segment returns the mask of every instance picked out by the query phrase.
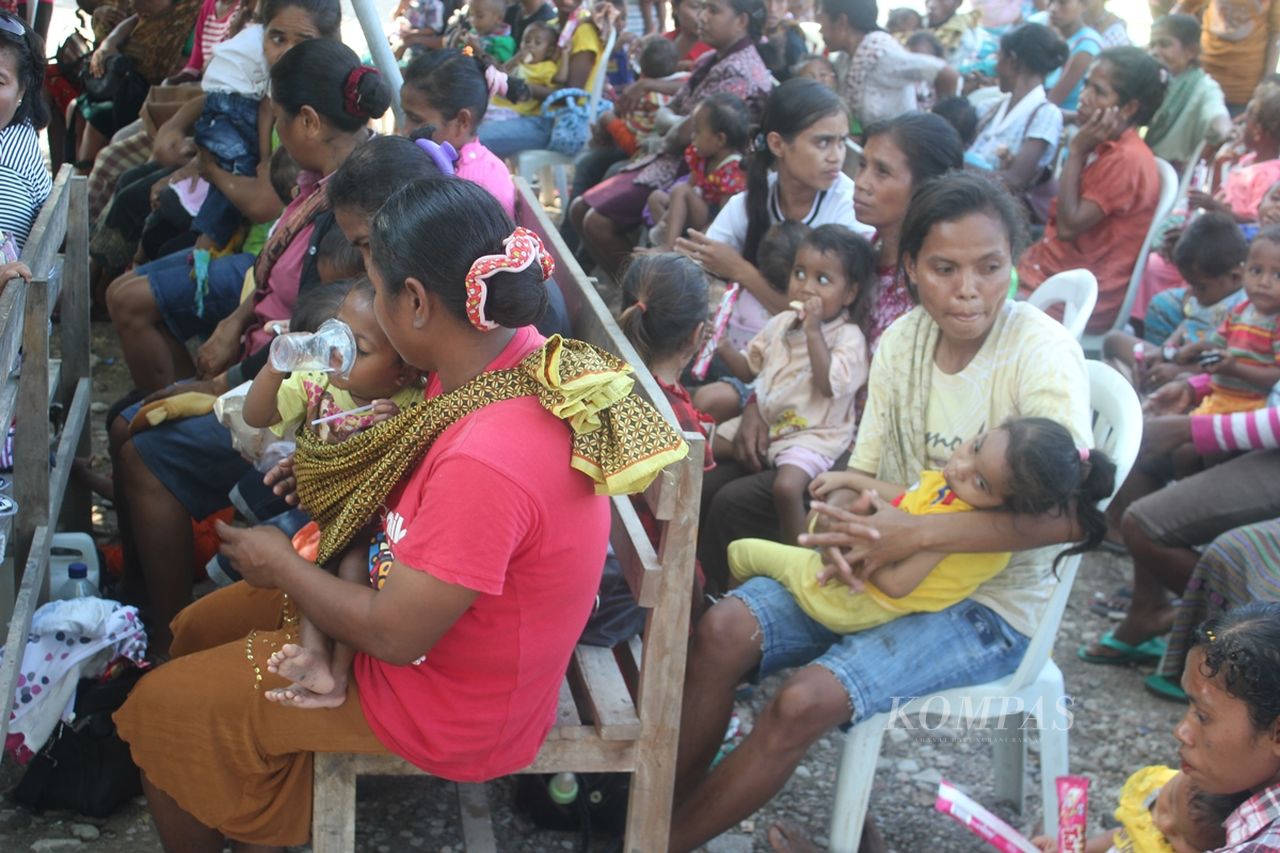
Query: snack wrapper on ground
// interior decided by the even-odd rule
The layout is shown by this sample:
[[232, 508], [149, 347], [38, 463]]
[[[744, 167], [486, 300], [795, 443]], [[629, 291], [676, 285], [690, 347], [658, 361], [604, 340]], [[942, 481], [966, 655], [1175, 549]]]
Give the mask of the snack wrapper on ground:
[[963, 792], [944, 779], [939, 784], [935, 807], [938, 811], [951, 817], [1003, 853], [1038, 853], [1037, 849], [1028, 839]]

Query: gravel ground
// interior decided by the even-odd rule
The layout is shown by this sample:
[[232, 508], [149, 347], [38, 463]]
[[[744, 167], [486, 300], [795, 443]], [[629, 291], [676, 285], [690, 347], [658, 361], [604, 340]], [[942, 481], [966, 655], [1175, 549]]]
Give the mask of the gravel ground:
[[[1109, 824], [1119, 789], [1129, 773], [1148, 763], [1175, 763], [1173, 729], [1182, 707], [1151, 697], [1143, 690], [1138, 670], [1088, 666], [1077, 660], [1074, 647], [1106, 630], [1109, 621], [1088, 611], [1088, 598], [1094, 590], [1110, 590], [1129, 582], [1129, 559], [1098, 552], [1085, 558], [1062, 625], [1056, 658], [1074, 702], [1070, 746], [1071, 771], [1091, 778], [1091, 819], [1095, 829]], [[944, 776], [1022, 830], [1032, 832], [1040, 817], [1038, 745], [1030, 742], [1026, 806], [1019, 816], [1011, 803], [994, 801], [990, 740], [982, 731], [888, 731], [878, 766], [870, 805], [891, 849], [900, 853], [988, 850], [977, 838], [931, 809], [938, 780]], [[456, 788], [439, 780], [371, 778], [358, 783], [357, 850], [384, 853], [419, 850], [447, 852], [462, 851]], [[0, 803], [0, 851], [81, 849], [105, 853], [161, 850], [140, 797], [106, 820], [92, 820], [66, 812], [35, 815], [8, 802]], [[816, 742], [784, 790], [763, 810], [705, 848], [712, 853], [737, 853], [769, 849], [765, 835], [772, 822], [786, 818], [806, 830], [821, 846], [826, 844], [842, 736], [836, 731]], [[513, 784], [501, 779], [488, 787], [499, 850], [523, 852], [579, 849], [578, 835], [539, 830], [512, 808]], [[129, 383], [110, 326], [94, 324], [95, 400], [104, 405], [119, 396]], [[744, 734], [780, 681], [775, 677], [737, 705]], [[105, 459], [106, 436], [101, 413], [94, 414], [94, 453]], [[0, 769], [0, 789], [7, 790], [18, 780], [18, 769], [8, 760]], [[114, 514], [106, 507], [94, 514], [103, 535], [114, 535]]]

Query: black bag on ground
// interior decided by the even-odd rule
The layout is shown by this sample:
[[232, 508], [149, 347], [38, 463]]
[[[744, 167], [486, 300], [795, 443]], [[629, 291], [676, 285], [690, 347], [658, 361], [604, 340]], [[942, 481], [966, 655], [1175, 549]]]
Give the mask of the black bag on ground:
[[119, 737], [111, 716], [123, 703], [144, 670], [129, 665], [109, 682], [83, 678], [78, 684], [75, 703], [75, 721], [70, 725], [60, 724], [43, 748], [30, 762], [21, 780], [9, 795], [14, 801], [33, 810], [70, 809], [89, 817], [106, 818], [127, 800], [141, 793], [139, 770], [132, 760], [128, 746]]

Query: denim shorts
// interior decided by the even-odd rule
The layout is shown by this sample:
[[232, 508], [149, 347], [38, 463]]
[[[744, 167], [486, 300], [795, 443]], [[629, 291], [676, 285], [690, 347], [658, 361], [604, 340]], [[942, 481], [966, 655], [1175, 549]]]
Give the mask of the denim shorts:
[[192, 276], [192, 251], [181, 251], [138, 267], [135, 272], [148, 278], [154, 300], [167, 327], [180, 342], [199, 335], [209, 335], [221, 320], [229, 316], [239, 305], [245, 275], [255, 258], [248, 254], [236, 254], [215, 258], [209, 264], [208, 288], [205, 295], [203, 315], [196, 314], [195, 304], [195, 282]]
[[910, 614], [870, 630], [844, 635], [836, 634], [807, 615], [783, 585], [771, 578], [755, 577], [727, 595], [740, 599], [755, 616], [762, 638], [762, 656], [758, 678], [785, 669], [814, 663], [830, 671], [848, 692], [853, 722], [892, 710], [896, 698], [901, 702], [947, 689], [992, 681], [1012, 673], [1019, 664], [1030, 640], [1012, 629], [996, 612], [969, 599], [940, 612]]
[[[166, 422], [138, 433], [132, 437], [133, 446], [145, 465], [161, 483], [186, 509], [194, 519], [202, 519], [230, 505], [229, 491], [253, 468], [232, 445], [230, 432], [210, 413], [205, 415]], [[122, 411], [121, 417], [128, 421], [136, 414], [141, 404], [136, 404]]]

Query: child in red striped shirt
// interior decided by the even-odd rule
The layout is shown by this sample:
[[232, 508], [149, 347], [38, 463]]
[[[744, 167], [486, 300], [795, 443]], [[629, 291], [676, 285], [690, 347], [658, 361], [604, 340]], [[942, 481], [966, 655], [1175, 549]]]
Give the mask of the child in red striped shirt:
[[1280, 379], [1280, 226], [1270, 226], [1259, 232], [1252, 243], [1245, 266], [1244, 288], [1247, 298], [1233, 309], [1198, 355], [1199, 364], [1213, 377], [1211, 390], [1194, 414], [1225, 414], [1256, 409], [1265, 405], [1268, 394]]

